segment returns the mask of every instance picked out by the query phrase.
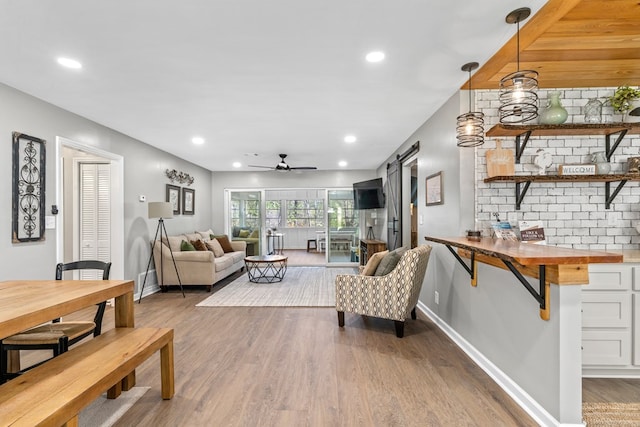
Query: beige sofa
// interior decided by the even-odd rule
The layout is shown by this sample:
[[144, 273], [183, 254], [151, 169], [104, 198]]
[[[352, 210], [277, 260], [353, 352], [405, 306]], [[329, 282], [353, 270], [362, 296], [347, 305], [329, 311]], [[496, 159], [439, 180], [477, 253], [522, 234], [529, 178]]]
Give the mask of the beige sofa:
[[[189, 241], [196, 240], [209, 240], [209, 236], [205, 232], [172, 236], [168, 236], [179, 275], [183, 286], [206, 286], [207, 291], [211, 291], [212, 285], [235, 272], [244, 269], [244, 259], [246, 255], [246, 241], [230, 241], [234, 252], [226, 253], [217, 259], [212, 251], [181, 251], [181, 244], [183, 240]], [[162, 242], [157, 241], [154, 247], [154, 260], [158, 277], [158, 283], [164, 285], [160, 287], [165, 291], [167, 286], [179, 284], [169, 249], [164, 238]], [[162, 263], [161, 260], [161, 248], [162, 250]]]

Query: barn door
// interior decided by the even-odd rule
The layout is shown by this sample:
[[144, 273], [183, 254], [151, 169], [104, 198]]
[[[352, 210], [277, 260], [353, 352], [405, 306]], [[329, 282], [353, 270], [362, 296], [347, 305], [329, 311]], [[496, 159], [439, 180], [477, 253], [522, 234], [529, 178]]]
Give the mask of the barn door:
[[387, 165], [386, 197], [387, 209], [387, 217], [388, 221], [387, 228], [387, 246], [390, 251], [402, 246], [402, 190], [402, 166], [399, 160], [395, 160]]
[[[111, 233], [110, 190], [110, 165], [106, 163], [79, 163], [80, 184], [79, 189], [79, 216], [80, 260], [97, 260], [109, 262], [111, 257], [110, 237]], [[102, 278], [98, 271], [81, 271], [80, 280], [97, 279]]]

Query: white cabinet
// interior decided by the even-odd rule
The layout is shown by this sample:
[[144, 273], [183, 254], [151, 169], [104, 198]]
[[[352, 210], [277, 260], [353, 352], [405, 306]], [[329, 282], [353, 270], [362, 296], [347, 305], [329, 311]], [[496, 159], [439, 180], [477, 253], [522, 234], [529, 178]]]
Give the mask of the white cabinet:
[[604, 377], [613, 376], [640, 376], [640, 263], [623, 263], [621, 264], [589, 264], [589, 284], [582, 287], [582, 359], [584, 376]]
[[582, 291], [582, 312], [583, 320], [582, 324], [583, 328], [629, 328], [631, 321], [631, 295], [627, 292], [586, 292]]
[[619, 330], [584, 330], [582, 334], [583, 365], [618, 366], [631, 365], [631, 341], [630, 330], [628, 328]]

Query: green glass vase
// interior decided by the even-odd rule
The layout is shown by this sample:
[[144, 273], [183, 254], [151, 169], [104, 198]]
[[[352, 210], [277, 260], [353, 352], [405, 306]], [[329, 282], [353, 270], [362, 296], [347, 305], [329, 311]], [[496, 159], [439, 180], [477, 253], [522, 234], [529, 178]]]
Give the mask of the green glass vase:
[[560, 92], [556, 91], [552, 91], [554, 92], [549, 92], [548, 96], [549, 96], [547, 105], [540, 114], [540, 124], [551, 124], [555, 125], [564, 123], [568, 119], [568, 114], [567, 110], [563, 107], [560, 101]]

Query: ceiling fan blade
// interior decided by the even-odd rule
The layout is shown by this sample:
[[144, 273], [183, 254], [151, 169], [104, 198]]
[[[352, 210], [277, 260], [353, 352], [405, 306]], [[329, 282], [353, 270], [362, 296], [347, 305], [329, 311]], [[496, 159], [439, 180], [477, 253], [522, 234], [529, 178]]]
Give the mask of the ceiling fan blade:
[[272, 167], [257, 165], [246, 165], [249, 167], [262, 168], [274, 170], [276, 168]]
[[288, 169], [293, 170], [317, 170], [317, 167], [291, 167]]

